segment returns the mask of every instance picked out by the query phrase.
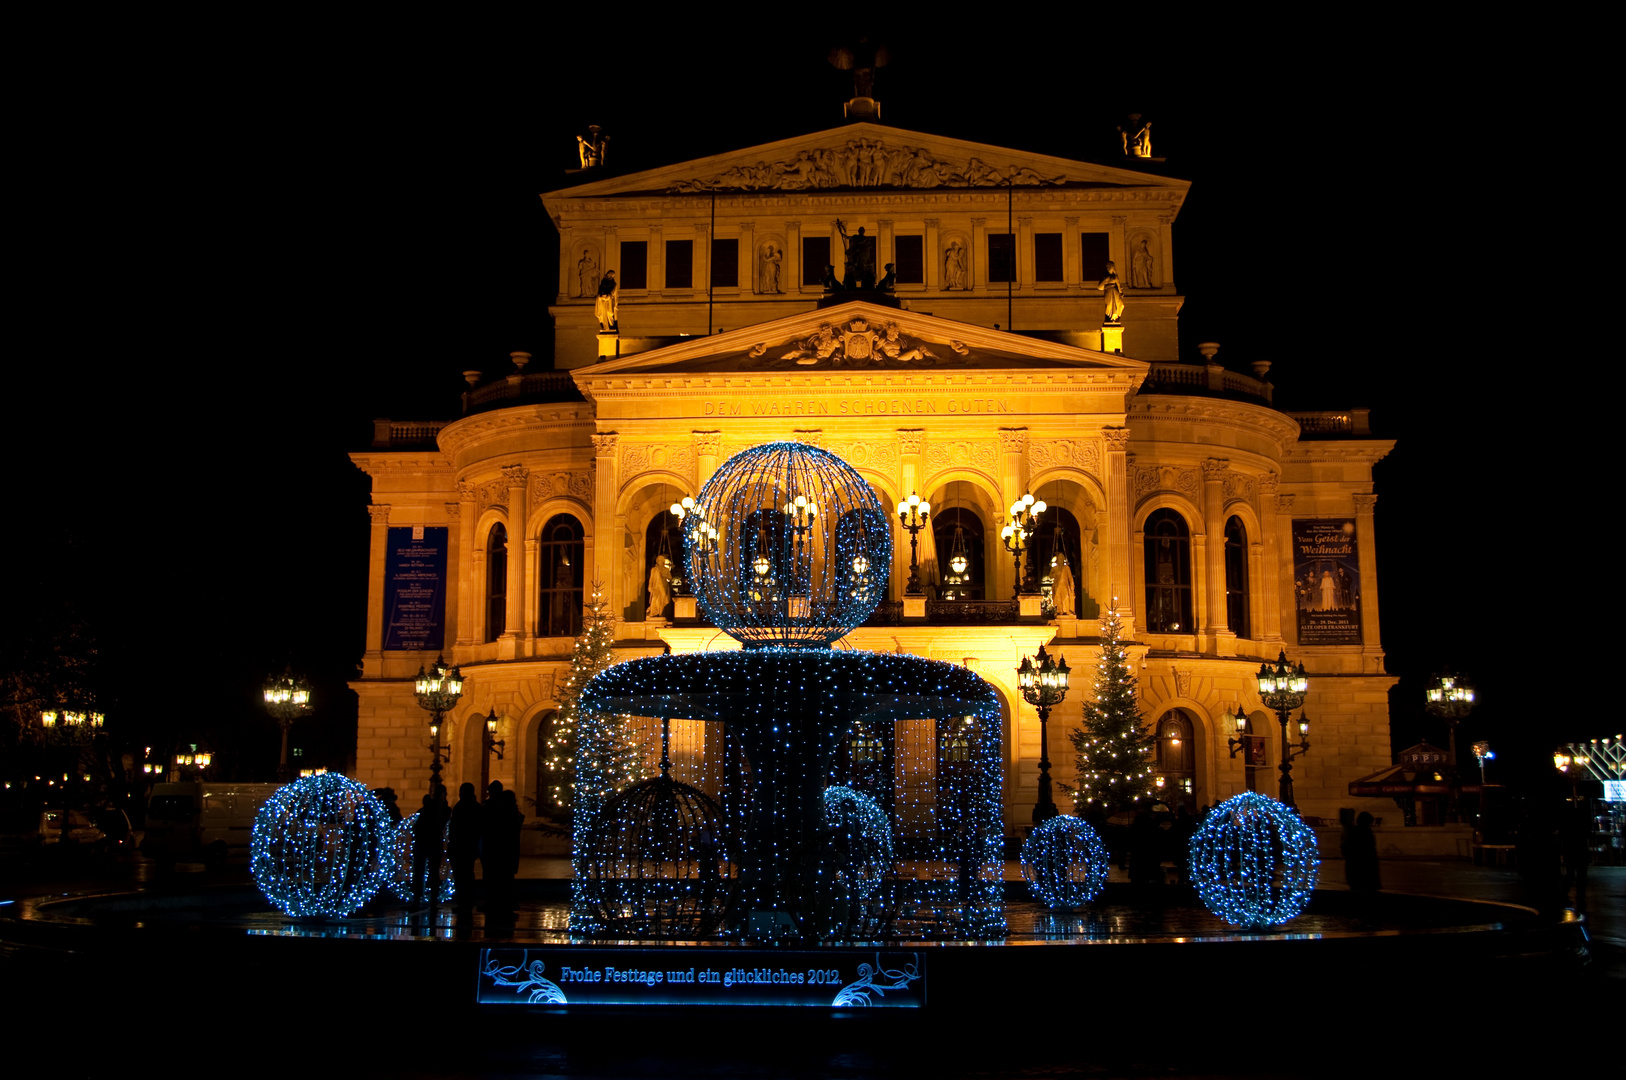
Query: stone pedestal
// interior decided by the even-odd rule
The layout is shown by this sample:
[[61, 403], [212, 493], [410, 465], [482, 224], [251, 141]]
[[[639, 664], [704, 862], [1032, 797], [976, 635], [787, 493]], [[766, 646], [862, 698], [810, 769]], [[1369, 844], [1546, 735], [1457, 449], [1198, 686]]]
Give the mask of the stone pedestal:
[[600, 360], [619, 357], [619, 331], [604, 332], [600, 331], [597, 336], [597, 355]]
[[674, 606], [673, 621], [695, 620], [697, 616], [697, 599], [692, 595], [676, 596], [673, 601]]
[[1042, 616], [1043, 595], [1039, 593], [1023, 593], [1018, 595], [1018, 616], [1024, 618], [1038, 618]]
[[913, 596], [905, 595], [902, 600], [902, 617], [906, 619], [924, 619], [926, 615], [926, 599], [925, 595]]
[[1101, 330], [1101, 351], [1107, 353], [1123, 354], [1123, 327], [1121, 323], [1104, 323]]

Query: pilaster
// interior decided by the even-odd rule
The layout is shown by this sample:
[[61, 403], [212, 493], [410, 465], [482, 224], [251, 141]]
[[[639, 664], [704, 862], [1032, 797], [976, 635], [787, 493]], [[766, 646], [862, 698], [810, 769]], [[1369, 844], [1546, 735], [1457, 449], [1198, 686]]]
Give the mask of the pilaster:
[[[616, 571], [617, 537], [614, 527], [616, 512], [616, 495], [619, 489], [619, 462], [617, 452], [618, 436], [612, 432], [591, 435], [595, 456], [594, 539], [592, 562], [592, 578], [586, 583], [589, 589], [599, 582], [610, 593], [612, 612], [621, 613], [631, 598], [618, 595], [619, 577]], [[635, 587], [642, 588], [642, 582], [636, 582]]]
[[[1204, 531], [1206, 538], [1204, 565], [1206, 573], [1206, 611], [1200, 615], [1200, 622], [1208, 639], [1208, 650], [1221, 655], [1234, 655], [1234, 633], [1229, 633], [1226, 598], [1224, 527], [1224, 479], [1229, 467], [1228, 459], [1210, 458], [1202, 462]], [[1229, 653], [1221, 645], [1221, 637], [1232, 638]]]
[[1130, 434], [1129, 428], [1106, 428], [1102, 431], [1106, 452], [1105, 498], [1107, 503], [1105, 527], [1109, 574], [1107, 602], [1116, 597], [1120, 616], [1124, 619], [1126, 636], [1134, 637], [1135, 600], [1131, 570], [1131, 495], [1128, 476], [1128, 449]]
[[926, 288], [930, 291], [940, 290], [942, 277], [940, 263], [939, 237], [940, 219], [928, 218], [924, 220], [925, 230], [923, 242], [924, 274]]
[[382, 673], [382, 646], [384, 634], [385, 571], [388, 541], [388, 523], [391, 508], [389, 504], [373, 504], [368, 507], [371, 524], [370, 537], [369, 582], [366, 647], [364, 658], [364, 677], [379, 677]]
[[1263, 623], [1254, 633], [1267, 642], [1278, 643], [1282, 641], [1280, 587], [1282, 568], [1280, 563], [1277, 509], [1280, 476], [1274, 472], [1259, 478], [1259, 507], [1263, 549], [1261, 567], [1255, 579], [1260, 582]]
[[531, 584], [525, 574], [525, 540], [527, 534], [528, 473], [523, 465], [512, 465], [501, 468], [508, 486], [508, 504], [507, 585], [505, 615], [505, 633], [500, 637], [499, 658], [512, 659], [518, 656], [517, 644], [528, 636], [525, 618], [525, 595]]
[[720, 431], [697, 431], [691, 431], [691, 436], [696, 458], [696, 475], [697, 491], [707, 483], [720, 464], [722, 436]]
[[1362, 623], [1363, 655], [1376, 658], [1367, 663], [1367, 671], [1382, 673], [1381, 635], [1379, 623], [1374, 513], [1377, 494], [1354, 494], [1354, 502], [1360, 578], [1360, 604]]

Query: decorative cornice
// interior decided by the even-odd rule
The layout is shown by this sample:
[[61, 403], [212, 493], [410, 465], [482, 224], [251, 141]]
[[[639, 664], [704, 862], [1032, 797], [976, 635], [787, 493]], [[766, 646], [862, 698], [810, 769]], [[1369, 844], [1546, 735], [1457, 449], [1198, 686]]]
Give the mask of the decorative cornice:
[[611, 433], [592, 434], [591, 439], [596, 457], [614, 457], [619, 435]]

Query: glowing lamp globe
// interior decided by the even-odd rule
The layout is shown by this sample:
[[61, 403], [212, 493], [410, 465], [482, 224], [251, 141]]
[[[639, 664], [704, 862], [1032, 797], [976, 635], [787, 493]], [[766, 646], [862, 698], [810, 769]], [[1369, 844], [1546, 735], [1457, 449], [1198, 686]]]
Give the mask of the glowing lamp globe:
[[1258, 792], [1244, 792], [1218, 805], [1190, 840], [1191, 868], [1198, 895], [1213, 914], [1230, 923], [1249, 928], [1262, 928], [1287, 922], [1304, 911], [1316, 885], [1319, 863], [1315, 833], [1290, 807]]
[[251, 834], [251, 871], [265, 898], [288, 916], [342, 918], [355, 912], [384, 886], [391, 869], [395, 828], [385, 807], [365, 786], [336, 772], [303, 778], [281, 788], [258, 810]]
[[714, 624], [747, 646], [826, 647], [868, 618], [884, 593], [884, 575], [891, 562], [892, 536], [881, 500], [858, 472], [835, 455], [806, 444], [779, 441], [743, 450], [721, 465], [696, 498], [696, 511], [715, 531], [716, 550], [688, 549], [688, 570], [697, 600]]
[[1021, 850], [1021, 862], [1024, 876], [1034, 897], [1053, 910], [1073, 909], [1084, 905], [1100, 893], [1107, 882], [1109, 867], [1108, 854], [1098, 834], [1088, 823], [1078, 817], [1056, 816], [1044, 822], [1029, 835]]

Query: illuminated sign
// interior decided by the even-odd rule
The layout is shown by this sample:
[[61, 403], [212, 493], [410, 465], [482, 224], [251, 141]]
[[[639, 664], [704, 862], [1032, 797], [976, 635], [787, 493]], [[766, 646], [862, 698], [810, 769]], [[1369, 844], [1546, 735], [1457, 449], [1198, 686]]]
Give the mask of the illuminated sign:
[[1603, 780], [1603, 800], [1610, 802], [1626, 802], [1626, 780]]
[[869, 949], [761, 950], [702, 947], [604, 948], [544, 947], [540, 948], [488, 948], [480, 951], [477, 1001], [483, 1005], [587, 1006], [596, 1005], [755, 1005], [824, 1007], [922, 1007], [925, 1002], [925, 960], [919, 952]]
[[447, 527], [410, 526], [388, 528], [385, 575], [385, 607], [386, 623], [382, 648], [386, 650], [437, 650], [443, 647], [447, 564]]

